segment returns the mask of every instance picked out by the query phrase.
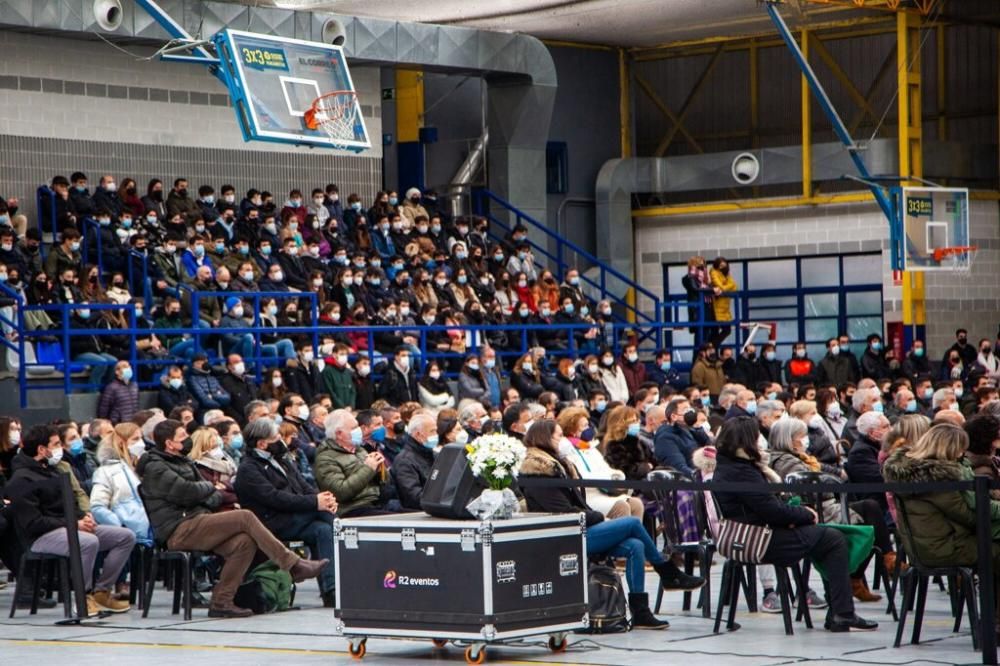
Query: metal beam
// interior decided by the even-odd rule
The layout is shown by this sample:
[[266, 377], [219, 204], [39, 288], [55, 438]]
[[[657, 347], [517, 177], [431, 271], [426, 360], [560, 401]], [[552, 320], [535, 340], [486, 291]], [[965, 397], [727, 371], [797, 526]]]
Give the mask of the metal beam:
[[693, 137], [678, 121], [677, 117], [670, 109], [658, 94], [646, 80], [637, 73], [635, 73], [635, 80], [637, 84], [650, 99], [659, 110], [673, 123], [680, 128], [681, 133], [696, 152], [703, 153], [704, 151]]
[[632, 152], [631, 139], [631, 94], [629, 57], [624, 48], [619, 48], [618, 52], [619, 60], [619, 96], [620, 134], [620, 150], [622, 158], [631, 157]]
[[[801, 77], [800, 94], [802, 149], [802, 197], [807, 200], [813, 196], [812, 175], [812, 126], [811, 93], [807, 76], [803, 73]], [[811, 39], [809, 30], [801, 30], [801, 48], [804, 61], [808, 63]]]
[[865, 112], [874, 118], [878, 118], [876, 112], [871, 106], [868, 100], [857, 88], [844, 71], [828, 51], [819, 37], [815, 37], [812, 44], [815, 51], [826, 64], [835, 77], [842, 85], [848, 94], [857, 105]]
[[[881, 65], [875, 77], [866, 92], [865, 98], [870, 106], [874, 96], [889, 73], [893, 71], [896, 63], [896, 52], [897, 48], [895, 43]], [[861, 109], [852, 121], [848, 130], [853, 134], [860, 126], [864, 119], [866, 114], [865, 110]], [[872, 116], [873, 121], [878, 122], [879, 118], [873, 115]]]
[[654, 152], [654, 156], [660, 157], [665, 154], [673, 140], [679, 130], [684, 129], [683, 122], [690, 109], [692, 104], [700, 93], [722, 55], [723, 49], [721, 44], [715, 51], [698, 79], [682, 105], [676, 119], [672, 121], [672, 126], [663, 137]]

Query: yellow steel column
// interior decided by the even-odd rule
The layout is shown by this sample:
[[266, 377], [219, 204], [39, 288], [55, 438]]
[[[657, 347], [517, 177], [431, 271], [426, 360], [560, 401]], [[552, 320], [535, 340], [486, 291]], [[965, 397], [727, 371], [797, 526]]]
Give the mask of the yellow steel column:
[[[901, 12], [897, 14], [898, 121], [899, 165], [904, 185], [917, 182], [905, 179], [923, 176], [922, 149], [922, 129], [920, 32], [921, 18], [917, 13]], [[903, 278], [903, 322], [907, 347], [915, 339], [923, 340], [926, 321], [924, 275], [918, 271], [908, 271]]]
[[619, 70], [620, 102], [619, 106], [620, 122], [621, 158], [631, 157], [631, 134], [630, 130], [631, 122], [630, 87], [630, 69], [625, 48], [619, 48]]
[[424, 92], [422, 71], [417, 70], [396, 70], [396, 84], [397, 142], [402, 143], [419, 141], [419, 130], [423, 122], [424, 106]]
[[[801, 75], [801, 111], [802, 133], [802, 196], [807, 199], [813, 197], [812, 176], [812, 143], [811, 120], [811, 100], [812, 96], [806, 76]], [[809, 58], [809, 32], [803, 28], [801, 36], [801, 48], [803, 55], [807, 62]]]

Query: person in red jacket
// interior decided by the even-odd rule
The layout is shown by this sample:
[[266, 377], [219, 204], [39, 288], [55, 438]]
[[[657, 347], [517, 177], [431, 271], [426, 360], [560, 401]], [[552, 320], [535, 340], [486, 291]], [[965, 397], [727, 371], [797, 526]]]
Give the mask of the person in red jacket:
[[622, 355], [619, 362], [625, 377], [628, 390], [630, 396], [634, 396], [646, 380], [646, 369], [644, 363], [640, 362], [638, 356], [637, 345], [633, 343], [629, 343], [624, 346]]
[[785, 365], [785, 381], [786, 385], [796, 384], [801, 385], [809, 383], [816, 384], [816, 365], [808, 356], [806, 344], [800, 341], [794, 345], [792, 358], [787, 361]]

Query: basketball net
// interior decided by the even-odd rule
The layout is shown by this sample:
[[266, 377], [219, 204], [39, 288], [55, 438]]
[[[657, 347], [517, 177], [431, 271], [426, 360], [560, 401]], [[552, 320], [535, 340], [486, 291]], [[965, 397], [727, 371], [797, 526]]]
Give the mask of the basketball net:
[[351, 91], [336, 91], [317, 98], [305, 113], [304, 118], [307, 127], [311, 130], [318, 130], [323, 132], [331, 139], [331, 143], [334, 148], [345, 149], [349, 148], [349, 143], [356, 140], [355, 126], [359, 107], [356, 94]]

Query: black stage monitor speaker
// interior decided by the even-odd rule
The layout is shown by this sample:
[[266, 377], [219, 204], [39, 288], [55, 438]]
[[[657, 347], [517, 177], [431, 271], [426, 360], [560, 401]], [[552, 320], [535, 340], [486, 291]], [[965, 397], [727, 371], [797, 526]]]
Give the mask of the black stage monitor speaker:
[[468, 464], [464, 445], [452, 444], [443, 447], [437, 456], [422, 493], [421, 506], [425, 512], [435, 517], [453, 519], [472, 519], [473, 517], [465, 508], [467, 504], [480, 495], [484, 487], [474, 476]]

